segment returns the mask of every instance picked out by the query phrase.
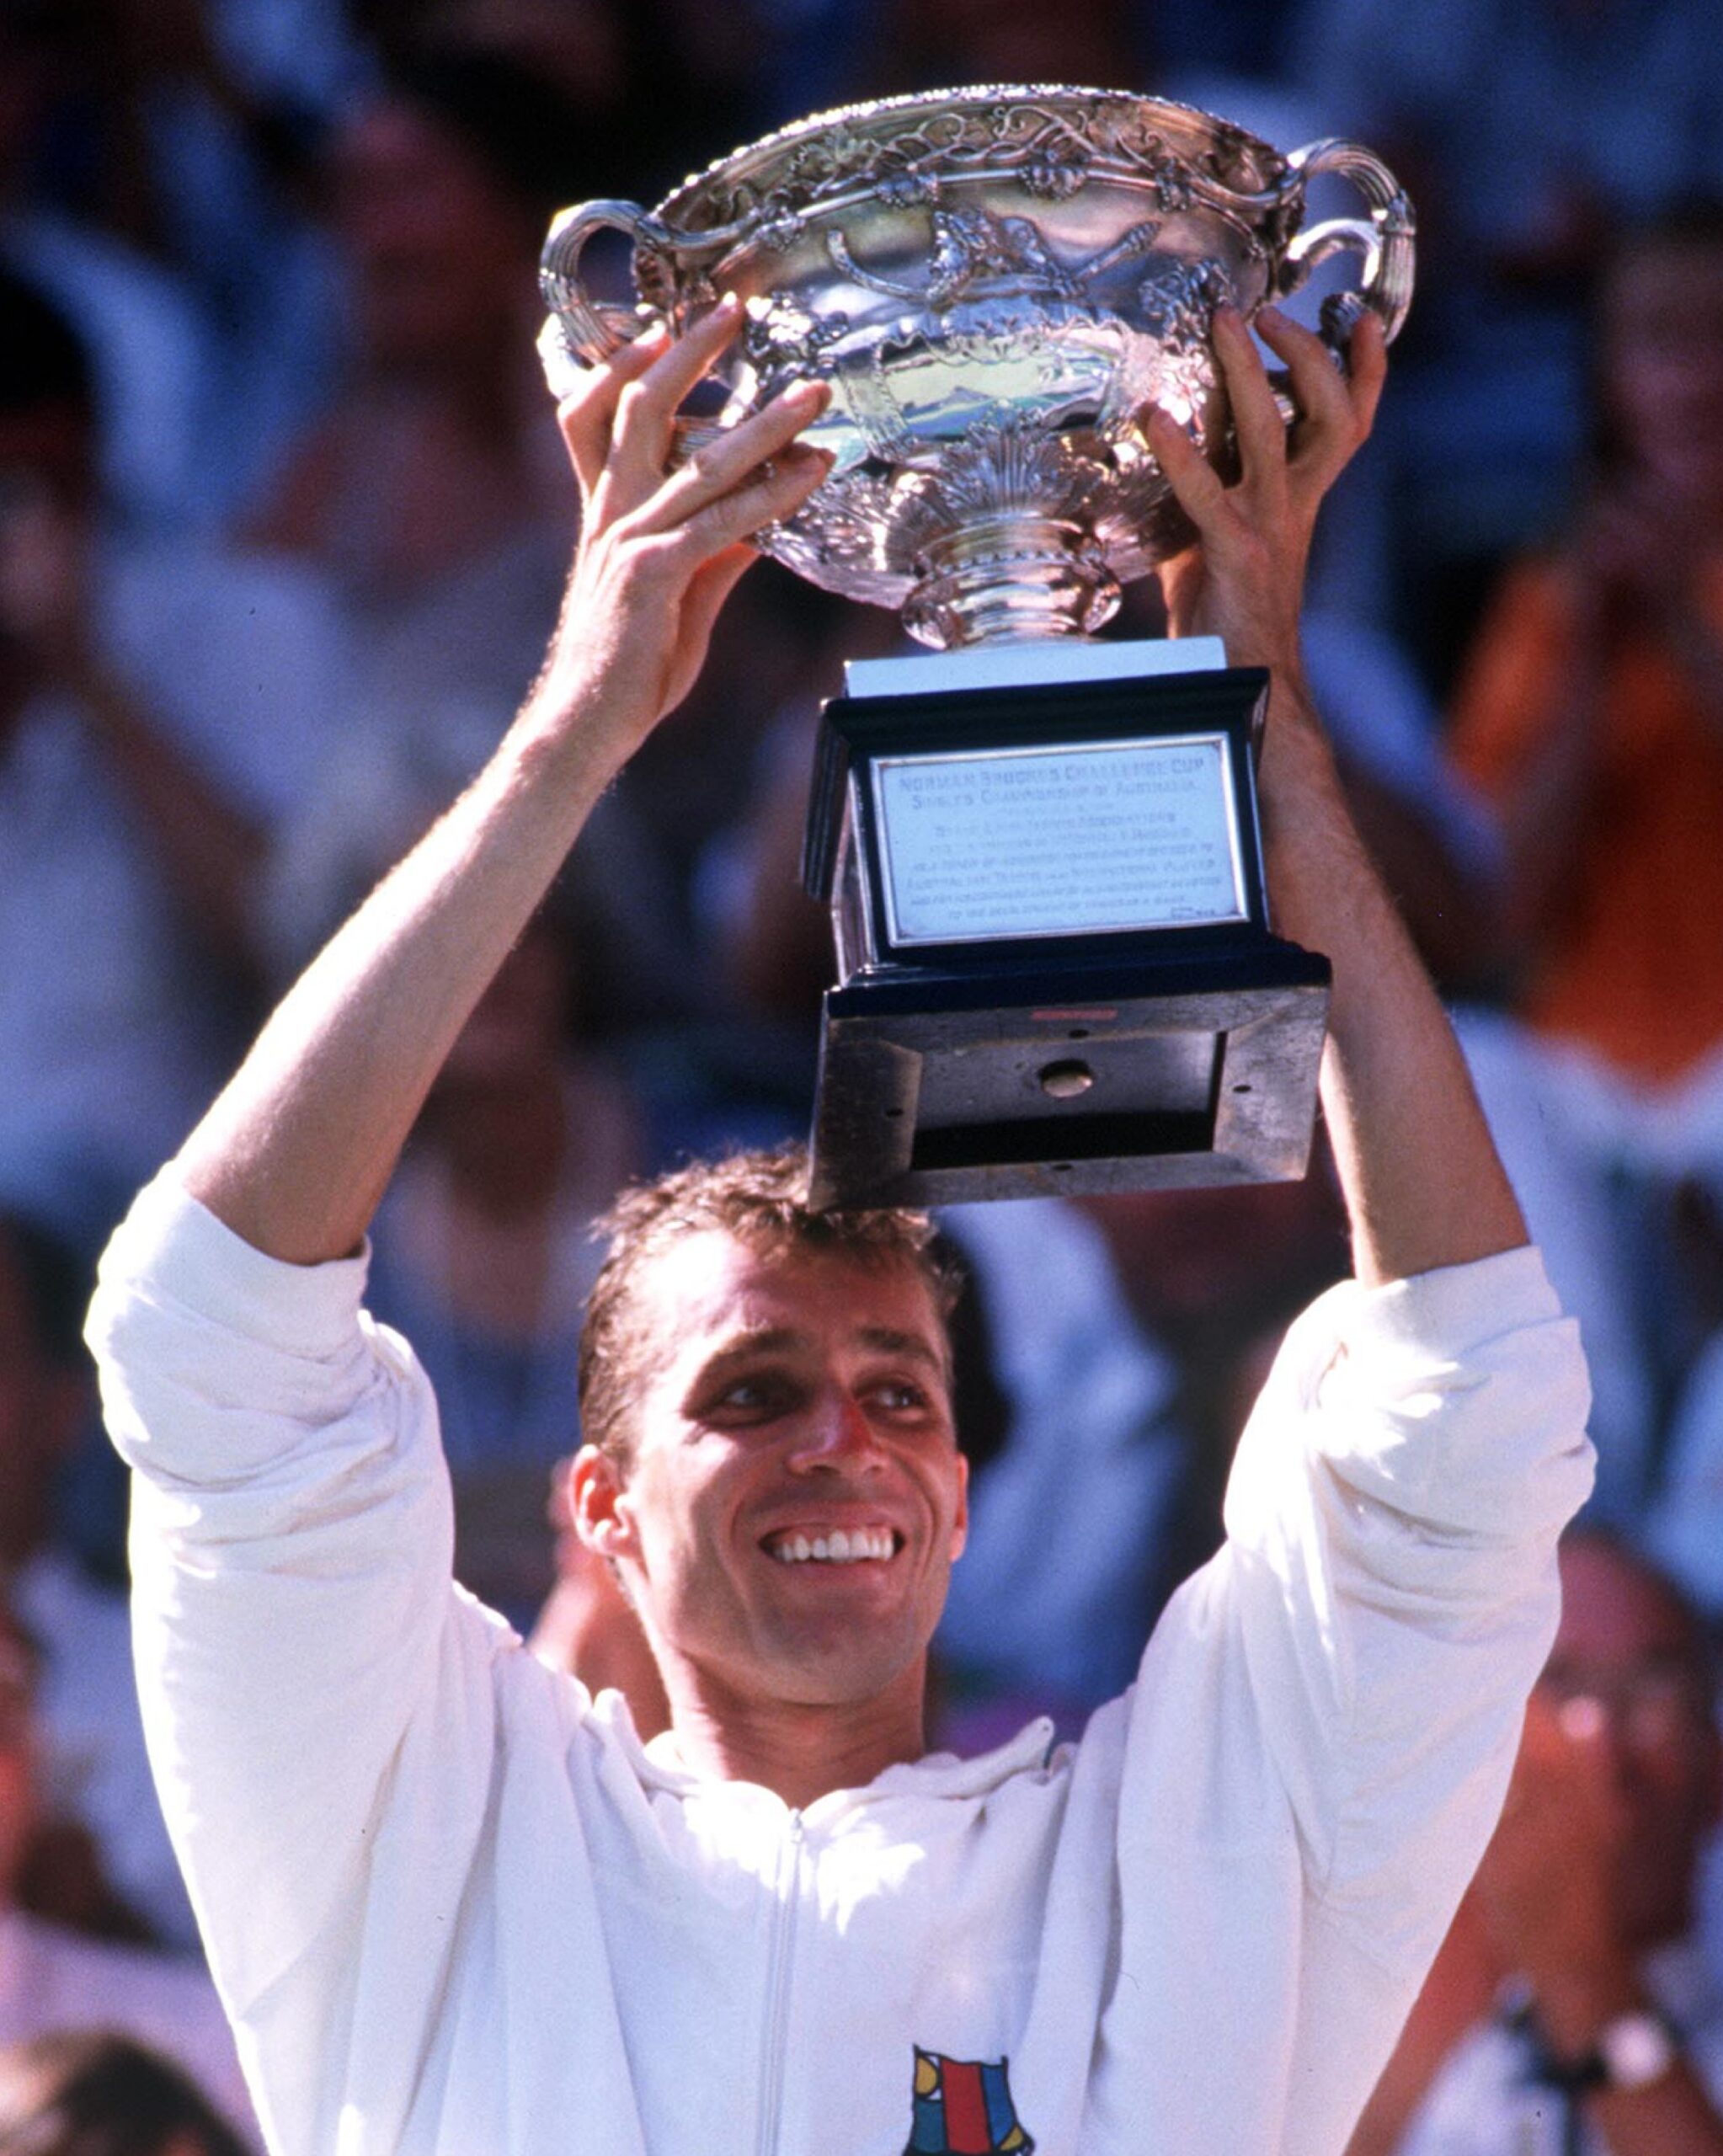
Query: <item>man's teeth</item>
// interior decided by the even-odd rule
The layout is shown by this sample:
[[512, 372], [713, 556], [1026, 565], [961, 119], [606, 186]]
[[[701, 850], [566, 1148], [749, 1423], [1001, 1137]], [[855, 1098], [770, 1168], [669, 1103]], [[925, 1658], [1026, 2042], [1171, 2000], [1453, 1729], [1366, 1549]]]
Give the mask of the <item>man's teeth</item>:
[[788, 1564], [813, 1561], [837, 1563], [888, 1560], [893, 1556], [894, 1540], [891, 1529], [836, 1530], [829, 1534], [810, 1536], [797, 1533], [783, 1537], [773, 1548], [772, 1554], [779, 1562]]

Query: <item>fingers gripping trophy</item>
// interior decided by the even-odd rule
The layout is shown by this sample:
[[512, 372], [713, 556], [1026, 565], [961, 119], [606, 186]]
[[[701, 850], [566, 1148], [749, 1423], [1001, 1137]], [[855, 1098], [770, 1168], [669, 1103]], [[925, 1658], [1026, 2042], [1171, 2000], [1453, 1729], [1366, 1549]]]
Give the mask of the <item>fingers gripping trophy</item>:
[[[1301, 1175], [1309, 1155], [1330, 979], [1326, 960], [1272, 933], [1253, 774], [1269, 685], [1264, 669], [1231, 664], [1216, 638], [1097, 641], [1128, 581], [1159, 572], [1171, 597], [1200, 572], [1181, 496], [1237, 480], [1267, 428], [1278, 435], [1325, 395], [1368, 315], [1392, 339], [1411, 302], [1414, 223], [1394, 176], [1362, 147], [1327, 140], [1288, 154], [1192, 109], [1110, 91], [1018, 87], [959, 90], [855, 106], [803, 120], [689, 179], [656, 209], [592, 201], [558, 216], [543, 254], [545, 371], [558, 398], [650, 325], [682, 331], [728, 302], [741, 325], [713, 363], [726, 398], [717, 419], [680, 420], [675, 456], [691, 457], [798, 380], [829, 387], [803, 438], [832, 459], [825, 483], [755, 543], [824, 589], [898, 610], [926, 656], [853, 663], [823, 717], [803, 852], [804, 882], [832, 910], [839, 979], [825, 998], [811, 1150], [816, 1203], [876, 1204], [1257, 1181]], [[1272, 310], [1338, 254], [1359, 258], [1358, 283], [1323, 302], [1323, 352]], [[629, 237], [637, 307], [600, 302], [582, 278], [588, 242], [609, 228]], [[1290, 366], [1271, 392], [1237, 392], [1250, 323]], [[1352, 184], [1363, 214], [1306, 224], [1307, 189], [1320, 173]]]

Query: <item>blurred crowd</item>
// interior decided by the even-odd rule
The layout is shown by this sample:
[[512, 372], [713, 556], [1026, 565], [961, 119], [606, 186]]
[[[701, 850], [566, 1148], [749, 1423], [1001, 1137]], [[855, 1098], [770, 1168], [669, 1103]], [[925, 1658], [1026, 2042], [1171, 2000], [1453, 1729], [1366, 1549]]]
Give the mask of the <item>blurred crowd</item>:
[[[965, 83], [1063, 81], [1176, 97], [1235, 120], [1283, 149], [1333, 134], [1368, 142], [1407, 183], [1419, 211], [1419, 289], [1376, 440], [1337, 494], [1314, 568], [1308, 661], [1364, 829], [1453, 1006], [1500, 1144], [1592, 1361], [1600, 1481], [1571, 1561], [1570, 1610], [1500, 1837], [1357, 2145], [1360, 2156], [1512, 2149], [1514, 2089], [1545, 2120], [1575, 2097], [1539, 2072], [1516, 1998], [1586, 1956], [1678, 1968], [1657, 1992], [1723, 2095], [1723, 1903], [1709, 1856], [1720, 1796], [1710, 1652], [1723, 1607], [1723, 45], [1709, 0], [0, 0], [0, 2148], [126, 2156], [225, 2156], [253, 2131], [146, 1769], [124, 1632], [124, 1489], [99, 1434], [77, 1325], [105, 1231], [187, 1129], [293, 970], [486, 757], [534, 675], [567, 569], [577, 505], [536, 355], [537, 253], [552, 211], [589, 195], [655, 201], [686, 172], [802, 114], [848, 99]], [[556, 1466], [575, 1446], [573, 1366], [595, 1216], [632, 1173], [805, 1129], [829, 944], [794, 876], [814, 718], [847, 658], [894, 650], [898, 624], [760, 564], [723, 617], [703, 683], [608, 797], [565, 880], [461, 1036], [376, 1229], [371, 1306], [410, 1337], [438, 1386], [465, 1581], [589, 1683], [622, 1687], [645, 1733], [664, 1705], [631, 1618], [558, 1518]], [[952, 1209], [944, 1224], [973, 1280], [958, 1322], [974, 1527], [938, 1644], [939, 1742], [974, 1748], [1045, 1710], [1067, 1732], [1125, 1682], [1165, 1595], [1216, 1546], [1231, 1449], [1283, 1325], [1347, 1267], [1340, 1209], [1320, 1151], [1302, 1185]], [[1136, 589], [1118, 627], [1153, 632], [1153, 592]]]

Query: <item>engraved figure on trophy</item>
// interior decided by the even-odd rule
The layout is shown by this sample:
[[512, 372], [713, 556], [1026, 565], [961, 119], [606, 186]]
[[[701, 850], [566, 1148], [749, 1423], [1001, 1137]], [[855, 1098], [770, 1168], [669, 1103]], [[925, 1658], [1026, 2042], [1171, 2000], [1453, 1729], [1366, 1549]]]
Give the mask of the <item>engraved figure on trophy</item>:
[[[854, 663], [824, 716], [804, 855], [805, 880], [832, 908], [840, 980], [826, 998], [812, 1150], [818, 1203], [896, 1203], [1295, 1177], [1308, 1160], [1326, 1001], [1327, 963], [1270, 931], [1251, 772], [1267, 677], [1228, 665], [1213, 640], [1095, 643], [1128, 583], [1180, 552], [1191, 536], [1139, 423], [1147, 404], [1167, 411], [1224, 473], [1234, 451], [1209, 328], [1223, 302], [1248, 318], [1341, 252], [1361, 258], [1358, 286], [1325, 302], [1322, 330], [1338, 359], [1363, 309], [1397, 333], [1411, 296], [1413, 218], [1394, 177], [1362, 147], [1329, 140], [1288, 154], [1192, 109], [1110, 91], [969, 88], [856, 106], [801, 121], [687, 180], [656, 209], [599, 200], [560, 216], [544, 249], [545, 371], [554, 392], [654, 318], [680, 328], [728, 291], [744, 301], [745, 330], [724, 364], [725, 409], [683, 424], [685, 448], [808, 375], [831, 384], [831, 403], [806, 438], [834, 455], [831, 476], [796, 516], [756, 536], [761, 549], [825, 589], [895, 609], [931, 658]], [[582, 282], [582, 252], [606, 227], [629, 236], [638, 308], [596, 302]], [[1366, 214], [1304, 226], [1305, 189], [1318, 173], [1340, 173], [1358, 188]]]

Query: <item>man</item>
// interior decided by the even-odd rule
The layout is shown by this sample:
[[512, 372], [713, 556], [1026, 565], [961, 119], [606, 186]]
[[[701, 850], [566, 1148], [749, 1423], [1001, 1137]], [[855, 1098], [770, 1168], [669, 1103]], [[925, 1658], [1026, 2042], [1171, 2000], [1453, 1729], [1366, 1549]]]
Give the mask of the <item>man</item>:
[[1713, 1659], [1701, 1622], [1670, 1582], [1624, 1544], [1595, 1529], [1571, 1535], [1561, 1548], [1562, 1620], [1550, 1658], [1535, 1689], [1503, 1818], [1352, 2143], [1352, 2156], [1719, 2156], [1723, 2150], [1723, 1998], [1699, 1939], [1696, 1896], [1701, 1850], [1717, 1825], [1723, 1785]]
[[1041, 1726], [979, 1761], [921, 1756], [926, 1647], [966, 1524], [939, 1293], [915, 1216], [813, 1217], [770, 1164], [689, 1173], [631, 1202], [590, 1318], [574, 1504], [582, 1536], [618, 1567], [662, 1668], [673, 1730], [645, 1751], [609, 1696], [595, 1705], [451, 1590], [432, 1406], [404, 1345], [357, 1315], [365, 1226], [438, 1063], [610, 779], [691, 680], [753, 530], [796, 509], [826, 467], [797, 437], [824, 393], [798, 387], [665, 476], [674, 411], [739, 327], [724, 303], [676, 343], [644, 339], [592, 376], [562, 414], [586, 511], [567, 606], [542, 677], [487, 772], [317, 960], [109, 1253], [93, 1317], [115, 1437], [135, 1465], [140, 1650], [157, 1769], [269, 2132], [280, 2152], [706, 2151], [1337, 2151], [1494, 1822], [1524, 1700], [1554, 1629], [1554, 1537], [1588, 1486], [1583, 1371], [1495, 1159], [1438, 1006], [1348, 824], [1297, 665], [1298, 594], [1317, 503], [1367, 430], [1384, 371], [1379, 333], [1359, 331], [1347, 381], [1317, 340], [1268, 313], [1259, 326], [1290, 371], [1301, 416], [1288, 436], [1244, 323], [1216, 318], [1243, 474], [1227, 487], [1160, 414], [1149, 435], [1202, 539], [1166, 576], [1176, 632], [1220, 632], [1234, 659], [1275, 671], [1262, 794], [1283, 926], [1335, 960], [1327, 1108], [1352, 1213], [1358, 1280], [1297, 1328], [1242, 1452], [1228, 1550], [1176, 1600], [1132, 1694], [1099, 1713], [1077, 1750], [1053, 1752]]

